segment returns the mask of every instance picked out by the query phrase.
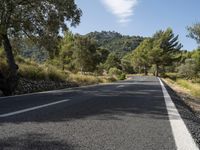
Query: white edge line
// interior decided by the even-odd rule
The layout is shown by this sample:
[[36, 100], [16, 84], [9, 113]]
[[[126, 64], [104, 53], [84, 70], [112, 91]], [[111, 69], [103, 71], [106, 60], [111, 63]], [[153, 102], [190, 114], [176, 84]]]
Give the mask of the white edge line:
[[175, 142], [178, 150], [199, 150], [199, 149], [197, 145], [192, 137], [192, 136], [187, 128], [178, 111], [169, 94], [163, 83], [159, 77], [160, 84], [162, 88], [163, 94], [165, 101], [165, 102], [167, 109], [168, 114], [170, 123], [172, 130]]
[[67, 100], [63, 100], [59, 101], [46, 104], [38, 106], [32, 107], [33, 108], [28, 108], [21, 110], [19, 110], [17, 111], [4, 114], [2, 114], [1, 113], [0, 118], [3, 118], [12, 116], [20, 114], [31, 111], [43, 108], [54, 105], [62, 103], [69, 101], [71, 100], [69, 99], [65, 99]]

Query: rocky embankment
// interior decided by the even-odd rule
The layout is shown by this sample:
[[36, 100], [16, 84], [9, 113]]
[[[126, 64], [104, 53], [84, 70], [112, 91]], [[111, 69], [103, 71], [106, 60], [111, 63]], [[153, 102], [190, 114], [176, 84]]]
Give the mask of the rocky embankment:
[[[61, 89], [73, 87], [77, 87], [78, 85], [76, 83], [70, 82], [63, 82], [47, 81], [43, 80], [39, 81], [29, 80], [30, 79], [21, 78], [19, 81], [19, 83], [17, 88], [14, 93], [14, 95], [17, 95], [31, 93], [45, 91]], [[0, 92], [0, 96], [3, 96], [3, 94], [1, 90]]]

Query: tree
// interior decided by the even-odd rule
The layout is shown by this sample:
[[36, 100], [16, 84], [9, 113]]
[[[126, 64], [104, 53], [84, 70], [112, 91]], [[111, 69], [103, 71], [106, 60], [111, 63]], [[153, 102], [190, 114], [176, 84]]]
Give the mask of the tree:
[[121, 60], [121, 64], [123, 72], [130, 74], [134, 73], [133, 64], [132, 66], [132, 61], [133, 53], [131, 52], [127, 53]]
[[200, 44], [200, 23], [197, 23], [192, 26], [188, 27], [187, 28], [187, 29], [189, 32], [188, 38], [189, 37], [196, 40], [197, 43]]
[[65, 64], [69, 64], [72, 63], [72, 58], [73, 60], [72, 55], [73, 57], [74, 43], [75, 39], [73, 34], [71, 33], [73, 32], [65, 32], [65, 34], [63, 38], [60, 43], [60, 46], [59, 57], [62, 67], [63, 71], [65, 68]]
[[90, 39], [86, 37], [76, 36], [75, 40], [73, 56], [74, 61], [73, 61], [76, 67], [77, 68], [82, 72], [91, 72], [95, 70], [98, 63], [97, 54], [97, 48], [98, 48], [95, 42]]
[[107, 71], [109, 71], [110, 68], [116, 67], [117, 69], [121, 69], [121, 65], [119, 64], [121, 64], [120, 59], [117, 55], [117, 54], [113, 52], [114, 53], [111, 53], [109, 54], [105, 63], [104, 66]]
[[[9, 74], [9, 78], [7, 81], [7, 86], [6, 90], [13, 91], [17, 84], [17, 79], [18, 67], [15, 62], [13, 54], [12, 47], [10, 43], [10, 38], [17, 36], [26, 36], [32, 39], [39, 44], [47, 47], [48, 49], [50, 44], [56, 41], [60, 31], [63, 31], [67, 29], [67, 25], [66, 22], [71, 22], [70, 26], [75, 26], [80, 23], [80, 18], [82, 13], [73, 0], [59, 0], [55, 1], [51, 0], [9, 0], [0, 0], [1, 5], [0, 6], [0, 38], [3, 44], [10, 72]], [[1, 84], [1, 89], [3, 87]]]
[[106, 49], [107, 49], [112, 52], [118, 51], [125, 52], [129, 52], [135, 49], [144, 39], [144, 37], [136, 36], [126, 36], [122, 35], [119, 33], [112, 31], [103, 31], [101, 32], [92, 32], [86, 35], [88, 37], [97, 41], [99, 45], [100, 46]]
[[105, 63], [106, 60], [110, 52], [108, 52], [110, 51], [104, 48], [101, 48], [101, 47], [97, 49], [97, 59], [98, 63]]
[[160, 72], [160, 67], [162, 67], [162, 72], [165, 72], [165, 66], [169, 66], [173, 64], [173, 62], [178, 61], [180, 58], [180, 56], [175, 54], [179, 53], [182, 46], [178, 41], [178, 36], [179, 35], [175, 36], [171, 28], [169, 28], [165, 31], [160, 31], [156, 33], [153, 37], [153, 47], [151, 51], [149, 51], [149, 54], [150, 62], [156, 66], [156, 76], [158, 76]]
[[148, 74], [148, 70], [150, 65], [149, 60], [148, 52], [149, 54], [149, 52], [152, 48], [152, 39], [145, 39], [144, 41], [140, 43], [140, 44], [134, 51], [132, 61], [134, 66], [138, 66], [139, 67], [139, 71], [141, 74], [141, 70], [143, 70], [146, 76]]
[[192, 57], [192, 60], [193, 58], [197, 67], [197, 71], [200, 72], [200, 49], [196, 49], [198, 50], [193, 51], [193, 53], [191, 57]]

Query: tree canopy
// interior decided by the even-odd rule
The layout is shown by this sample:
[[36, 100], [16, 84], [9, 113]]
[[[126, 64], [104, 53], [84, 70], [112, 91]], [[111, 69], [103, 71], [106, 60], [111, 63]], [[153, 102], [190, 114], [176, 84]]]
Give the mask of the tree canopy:
[[187, 28], [189, 32], [189, 33], [188, 37], [192, 37], [191, 38], [196, 40], [199, 45], [200, 45], [200, 23], [197, 23], [189, 27], [187, 27]]
[[168, 28], [165, 32], [161, 30], [155, 33], [152, 38], [145, 39], [144, 41], [140, 43], [140, 44], [132, 53], [132, 60], [131, 60], [133, 65], [139, 72], [144, 71], [146, 75], [148, 70], [151, 66], [155, 65], [156, 69], [156, 70], [155, 74], [158, 75], [160, 71], [161, 68], [163, 73], [165, 67], [168, 66], [173, 65], [171, 64], [179, 59], [178, 55], [176, 55], [180, 50], [182, 47], [182, 46], [178, 41], [178, 36], [175, 36], [172, 30], [173, 29]]
[[24, 36], [28, 37], [34, 41], [39, 45], [43, 46], [48, 50], [55, 50], [56, 46], [59, 39], [58, 37], [60, 32], [67, 30], [67, 22], [70, 22], [70, 26], [75, 26], [79, 24], [82, 13], [73, 0], [30, 0], [0, 0], [1, 5], [0, 6], [0, 40], [3, 44], [10, 72], [9, 75], [8, 80], [4, 82], [9, 89], [13, 89], [16, 85], [17, 75], [18, 66], [16, 65], [15, 60], [13, 55], [12, 46], [10, 43], [11, 38], [19, 36], [24, 37]]

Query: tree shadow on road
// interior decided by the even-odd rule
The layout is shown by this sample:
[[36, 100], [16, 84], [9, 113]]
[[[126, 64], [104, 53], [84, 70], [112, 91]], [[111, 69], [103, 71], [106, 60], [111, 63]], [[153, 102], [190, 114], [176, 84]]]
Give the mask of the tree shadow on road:
[[3, 150], [46, 150], [44, 149], [53, 150], [73, 150], [74, 148], [74, 146], [67, 144], [69, 143], [59, 141], [54, 138], [52, 138], [45, 134], [42, 134], [30, 133], [28, 134], [20, 135], [15, 137], [11, 137], [2, 139], [0, 137], [0, 149]]
[[[40, 126], [44, 124], [46, 125], [50, 123], [62, 123], [59, 127], [63, 127], [68, 128], [68, 123], [74, 121], [79, 123], [83, 123], [88, 122], [88, 124], [95, 122], [94, 124], [99, 121], [107, 122], [105, 121], [123, 122], [124, 118], [128, 118], [134, 120], [140, 119], [144, 120], [148, 119], [151, 121], [165, 122], [169, 124], [168, 119], [169, 121], [168, 114], [160, 84], [152, 84], [148, 82], [147, 83], [139, 84], [135, 86], [127, 84], [124, 88], [117, 87], [121, 84], [115, 84], [103, 87], [94, 88], [86, 89], [79, 89], [76, 93], [80, 95], [73, 96], [71, 102], [57, 105], [31, 112], [30, 112], [12, 117], [8, 117], [0, 120], [0, 128], [1, 126], [5, 129], [7, 125], [12, 127], [12, 125], [19, 125], [21, 130], [29, 130], [28, 129], [27, 124], [35, 123], [34, 125], [40, 124]], [[16, 137], [12, 137], [5, 139], [0, 139], [0, 149], [6, 148], [9, 149], [16, 148], [24, 150], [27, 149], [33, 150], [38, 149], [61, 149], [73, 150], [77, 145], [74, 147], [66, 142], [60, 141], [46, 135], [41, 134], [31, 133], [32, 134], [21, 135]], [[172, 91], [171, 92], [168, 86], [167, 88], [178, 109], [185, 109], [186, 107]], [[68, 96], [65, 91], [58, 94], [59, 96], [64, 97]], [[186, 115], [185, 116], [181, 113], [182, 117], [187, 120], [191, 120], [191, 118]], [[56, 96], [58, 93], [50, 93], [50, 96]], [[175, 114], [172, 119], [180, 119]], [[82, 126], [75, 123], [77, 128]], [[75, 96], [76, 101], [72, 101]], [[26, 124], [26, 128], [24, 129], [24, 123]], [[56, 126], [47, 126], [53, 128]], [[0, 129], [0, 133], [4, 133]], [[172, 115], [174, 110], [171, 110]], [[74, 124], [72, 122], [71, 128]], [[77, 132], [75, 129], [73, 132]]]
[[[50, 107], [46, 109], [37, 110], [36, 112], [29, 112], [25, 115], [17, 115], [13, 117], [8, 117], [4, 119], [0, 119], [0, 125], [4, 123], [12, 123], [35, 122], [58, 122], [74, 120], [79, 119], [87, 119], [92, 117], [93, 119], [114, 120], [120, 120], [124, 116], [128, 116], [144, 118], [150, 118], [157, 119], [168, 120], [168, 116], [161, 88], [159, 84], [154, 85], [148, 84], [138, 85], [134, 86], [130, 85], [126, 85], [125, 89], [118, 88], [114, 85], [106, 86], [102, 88], [96, 88], [84, 89], [79, 91], [80, 95], [76, 97], [77, 103], [72, 101], [67, 104], [63, 104], [55, 106]], [[174, 116], [174, 119], [177, 119], [177, 116]], [[63, 92], [63, 96], [67, 93]], [[113, 90], [113, 86], [116, 88]], [[84, 100], [85, 96], [87, 98]], [[59, 94], [62, 95], [62, 93]]]

